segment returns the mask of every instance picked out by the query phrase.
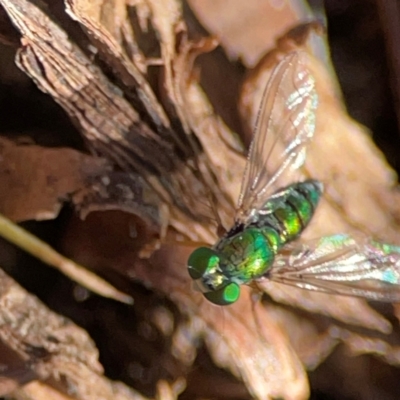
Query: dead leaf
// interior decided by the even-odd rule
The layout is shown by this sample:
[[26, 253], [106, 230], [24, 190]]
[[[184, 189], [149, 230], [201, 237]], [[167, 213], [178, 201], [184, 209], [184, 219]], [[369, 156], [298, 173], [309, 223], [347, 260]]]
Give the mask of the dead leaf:
[[105, 160], [88, 156], [74, 150], [65, 148], [57, 149], [31, 145], [19, 145], [1, 137], [0, 142], [0, 186], [7, 189], [0, 192], [0, 212], [13, 221], [42, 220], [56, 218], [63, 204], [77, 191], [88, 185], [98, 177], [104, 174], [109, 169], [108, 164]]
[[[189, 4], [209, 33], [215, 35], [219, 40], [230, 58], [235, 59], [239, 57], [248, 68], [254, 67], [264, 53], [274, 47], [276, 38], [282, 35], [288, 30], [301, 23], [314, 18], [307, 2], [266, 1], [254, 0], [243, 2], [235, 0], [190, 0]], [[264, 18], [268, 14], [268, 24]]]
[[[122, 399], [145, 399], [131, 390], [118, 383], [114, 383], [103, 377], [103, 370], [98, 360], [98, 352], [92, 341], [84, 331], [65, 318], [61, 317], [50, 311], [37, 299], [25, 291], [3, 272], [0, 269], [0, 335], [2, 342], [24, 360], [24, 365], [34, 372], [37, 377], [30, 379], [37, 379], [46, 380], [51, 387], [51, 381], [57, 385], [57, 389], [66, 394], [70, 393], [70, 388], [74, 387], [74, 397], [78, 399]], [[54, 388], [42, 388], [38, 395], [37, 391], [43, 385], [38, 384], [18, 390], [20, 394], [31, 394], [36, 398], [41, 398], [45, 394], [49, 395]]]
[[[85, 211], [94, 211], [106, 199], [112, 208], [134, 210], [135, 216], [128, 218], [120, 212], [92, 213], [84, 223], [71, 219], [64, 240], [68, 253], [105, 272], [116, 271], [143, 285], [158, 300], [164, 296], [170, 301], [157, 318], [157, 343], [138, 339], [134, 326], [111, 334], [108, 328], [123, 325], [111, 308], [108, 314], [106, 331], [113, 342], [121, 341], [127, 354], [119, 362], [124, 366], [134, 352], [146, 356], [157, 354], [169, 382], [183, 382], [189, 374], [188, 369], [195, 361], [198, 342], [204, 340], [215, 363], [242, 380], [253, 397], [263, 399], [278, 397], [297, 399], [308, 398], [309, 390], [304, 366], [314, 368], [325, 360], [338, 344], [345, 343], [356, 353], [380, 354], [386, 362], [398, 364], [397, 326], [389, 333], [394, 318], [390, 311], [377, 310], [362, 301], [285, 289], [271, 284], [264, 288], [270, 296], [263, 306], [252, 298], [248, 288], [244, 288], [240, 302], [223, 310], [206, 302], [201, 294], [193, 290], [185, 265], [188, 253], [195, 244], [191, 243], [183, 250], [185, 238], [212, 244], [216, 237], [215, 226], [202, 199], [210, 199], [224, 225], [229, 226], [239, 189], [245, 158], [234, 134], [216, 113], [192, 72], [193, 61], [198, 54], [213, 47], [213, 40], [191, 39], [183, 20], [181, 3], [171, 0], [163, 2], [147, 0], [90, 2], [67, 0], [67, 11], [86, 33], [91, 43], [92, 55], [81, 42], [75, 43], [44, 9], [24, 0], [0, 0], [21, 34], [23, 46], [18, 55], [19, 65], [38, 85], [61, 105], [75, 122], [90, 148], [110, 160], [117, 169], [93, 191], [80, 193], [75, 197]], [[316, 236], [339, 231], [362, 231], [390, 241], [396, 241], [399, 219], [394, 190], [395, 177], [362, 129], [346, 116], [330, 67], [311, 59], [310, 66], [316, 78], [320, 95], [317, 135], [309, 154], [305, 176], [321, 179], [327, 187], [327, 195], [306, 235]], [[211, 32], [219, 34], [224, 49], [235, 58], [241, 54], [247, 65], [254, 65], [266, 49], [273, 49], [246, 78], [240, 106], [249, 141], [263, 88], [272, 68], [283, 54], [296, 48], [313, 49], [308, 43], [316, 24], [300, 24], [292, 3], [281, 3], [286, 9], [279, 20], [278, 13], [251, 14], [255, 32], [246, 36], [242, 27], [245, 13], [225, 2], [193, 2], [196, 15]], [[171, 229], [165, 235], [182, 243], [164, 247], [148, 261], [140, 258], [140, 252], [167, 224]], [[140, 319], [152, 333], [154, 307], [142, 300], [142, 313]], [[156, 375], [160, 396], [176, 396], [180, 389], [164, 388], [165, 376]], [[297, 29], [287, 33], [292, 20]], [[143, 371], [139, 362], [133, 369]], [[250, 3], [245, 6], [250, 14]]]

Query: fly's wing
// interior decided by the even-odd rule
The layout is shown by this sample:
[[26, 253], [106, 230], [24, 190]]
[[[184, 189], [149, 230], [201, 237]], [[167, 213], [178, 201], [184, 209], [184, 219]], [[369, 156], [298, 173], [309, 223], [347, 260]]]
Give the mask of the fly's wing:
[[347, 235], [334, 235], [306, 243], [289, 245], [283, 254], [278, 256], [274, 265], [267, 274], [268, 278], [274, 281], [298, 287], [303, 289], [314, 290], [334, 294], [362, 297], [371, 300], [391, 302], [400, 302], [400, 247], [380, 243], [364, 237], [354, 238]]
[[269, 197], [279, 188], [293, 182], [292, 172], [304, 164], [306, 147], [311, 140], [315, 130], [315, 112], [318, 101], [315, 85], [315, 81], [307, 67], [307, 55], [302, 52], [293, 52], [286, 56], [278, 65], [273, 72], [264, 92], [256, 124], [253, 140], [251, 145], [243, 179], [236, 215], [236, 222], [245, 223], [255, 212], [263, 207]]

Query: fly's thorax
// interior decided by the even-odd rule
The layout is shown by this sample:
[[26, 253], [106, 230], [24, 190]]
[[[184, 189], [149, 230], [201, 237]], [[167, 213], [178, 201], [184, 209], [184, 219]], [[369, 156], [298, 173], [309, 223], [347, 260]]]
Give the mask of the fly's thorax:
[[247, 227], [224, 237], [212, 248], [197, 248], [188, 259], [188, 268], [190, 276], [195, 280], [197, 288], [201, 290], [206, 298], [217, 305], [225, 305], [233, 303], [240, 297], [240, 285], [248, 283], [252, 280], [261, 277], [272, 266], [277, 249], [280, 245], [278, 233], [270, 229], [261, 229], [254, 227]]
[[242, 231], [230, 236], [222, 238], [215, 247], [221, 256], [221, 262], [220, 266], [222, 273], [230, 282], [234, 282], [238, 284], [244, 284], [248, 283], [252, 280], [261, 277], [268, 269], [272, 265], [276, 252], [273, 245], [269, 242], [261, 229], [254, 227], [247, 227]]
[[[266, 214], [258, 223], [259, 226], [269, 226], [279, 232], [281, 243], [289, 242], [297, 238], [307, 226], [313, 217], [315, 210], [321, 197], [323, 188], [320, 182], [312, 180], [296, 183], [281, 190], [273, 200], [273, 210], [270, 214]], [[267, 202], [265, 209], [272, 208]], [[280, 197], [283, 200], [279, 201]]]

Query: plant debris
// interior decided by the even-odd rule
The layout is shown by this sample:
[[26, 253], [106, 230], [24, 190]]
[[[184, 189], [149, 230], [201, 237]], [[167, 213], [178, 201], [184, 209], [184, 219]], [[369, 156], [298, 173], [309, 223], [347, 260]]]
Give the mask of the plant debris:
[[[21, 138], [0, 138], [0, 183], [5, 187], [0, 196], [0, 210], [13, 221], [55, 219], [66, 202], [75, 206], [75, 213], [65, 217], [59, 243], [61, 251], [133, 297], [136, 303], [130, 307], [82, 293], [81, 288], [64, 286], [47, 297], [50, 306], [73, 316], [97, 340], [103, 360], [108, 360], [107, 377], [125, 381], [122, 385], [105, 377], [93, 343], [82, 329], [47, 309], [1, 271], [0, 288], [1, 314], [0, 333], [4, 348], [22, 359], [0, 379], [1, 394], [18, 398], [133, 399], [268, 398], [307, 399], [310, 393], [307, 371], [330, 367], [345, 370], [347, 363], [334, 358], [344, 346], [352, 355], [378, 355], [387, 368], [400, 365], [398, 306], [374, 306], [362, 300], [303, 291], [268, 282], [244, 288], [239, 302], [223, 309], [209, 303], [193, 288], [185, 265], [189, 252], [201, 243], [213, 244], [218, 236], [217, 224], [230, 228], [246, 159], [243, 143], [249, 144], [262, 93], [274, 65], [288, 52], [299, 49], [309, 52], [309, 66], [316, 80], [319, 96], [316, 135], [299, 178], [315, 178], [325, 183], [326, 195], [305, 236], [360, 232], [391, 243], [398, 243], [400, 218], [396, 176], [370, 139], [366, 130], [347, 115], [331, 64], [321, 24], [309, 21], [312, 12], [304, 3], [299, 9], [290, 1], [280, 8], [268, 1], [262, 13], [252, 0], [233, 10], [224, 2], [161, 0], [102, 1], [66, 0], [57, 4], [23, 0], [0, 0], [0, 18], [9, 19], [14, 27], [1, 30], [0, 41], [16, 48], [16, 64], [35, 84], [61, 106], [78, 130], [87, 147], [76, 149], [21, 143]], [[213, 87], [217, 97], [224, 93], [227, 104], [216, 106], [206, 88]], [[240, 113], [241, 126], [223, 118], [220, 108], [225, 115]], [[233, 71], [234, 88], [225, 84], [224, 74]], [[214, 71], [206, 77], [202, 67], [207, 61]], [[199, 34], [199, 22], [214, 36]], [[370, 366], [360, 361], [360, 378]], [[380, 392], [379, 383], [370, 381], [368, 387]], [[390, 388], [395, 399], [399, 389]], [[236, 69], [239, 57], [244, 65]]]

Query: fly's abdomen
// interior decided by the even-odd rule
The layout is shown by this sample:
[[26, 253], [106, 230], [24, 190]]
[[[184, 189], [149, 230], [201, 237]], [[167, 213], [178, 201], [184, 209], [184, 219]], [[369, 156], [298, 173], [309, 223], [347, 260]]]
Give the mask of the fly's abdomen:
[[270, 215], [266, 217], [266, 221], [275, 229], [279, 232], [282, 244], [288, 242], [297, 238], [309, 223], [313, 216], [321, 196], [323, 187], [319, 181], [312, 180], [293, 184], [282, 190], [282, 201], [274, 211]]

